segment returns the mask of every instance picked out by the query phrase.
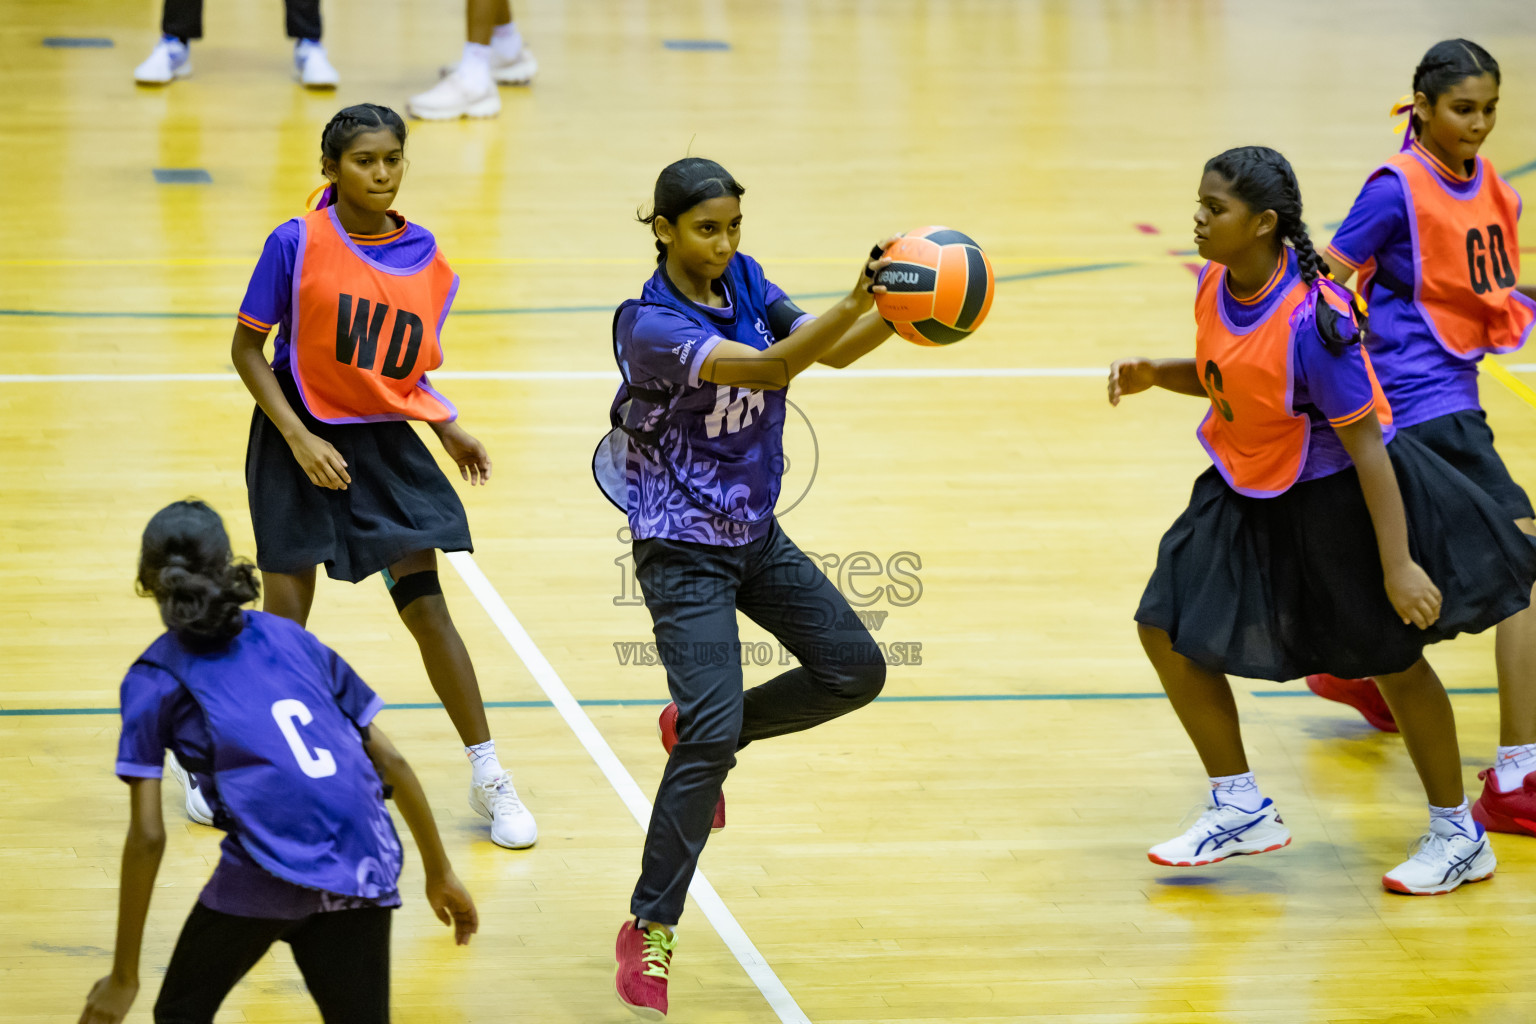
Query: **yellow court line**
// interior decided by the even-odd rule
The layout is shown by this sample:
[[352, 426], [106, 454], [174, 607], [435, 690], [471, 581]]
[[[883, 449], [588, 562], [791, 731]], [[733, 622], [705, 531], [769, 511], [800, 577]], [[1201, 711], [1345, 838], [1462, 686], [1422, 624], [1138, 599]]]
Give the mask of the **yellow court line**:
[[1536, 390], [1517, 378], [1511, 371], [1492, 359], [1485, 359], [1482, 364], [1492, 376], [1522, 400], [1536, 409]]

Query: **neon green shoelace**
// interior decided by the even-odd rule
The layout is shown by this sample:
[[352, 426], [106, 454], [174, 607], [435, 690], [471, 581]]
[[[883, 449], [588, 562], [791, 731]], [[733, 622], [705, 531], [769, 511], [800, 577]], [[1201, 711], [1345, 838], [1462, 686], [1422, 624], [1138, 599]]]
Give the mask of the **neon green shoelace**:
[[641, 959], [648, 964], [642, 975], [668, 979], [668, 974], [670, 956], [676, 945], [677, 939], [675, 935], [669, 936], [662, 929], [653, 929], [645, 932]]

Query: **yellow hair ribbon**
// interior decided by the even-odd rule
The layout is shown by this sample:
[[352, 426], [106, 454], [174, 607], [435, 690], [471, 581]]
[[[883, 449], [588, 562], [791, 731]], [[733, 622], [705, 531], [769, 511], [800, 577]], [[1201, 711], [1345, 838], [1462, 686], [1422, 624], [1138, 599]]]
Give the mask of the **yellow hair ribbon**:
[[305, 202], [305, 206], [306, 210], [312, 211], [316, 208], [315, 203], [316, 198], [322, 194], [326, 189], [331, 187], [331, 183], [328, 181], [310, 193]]

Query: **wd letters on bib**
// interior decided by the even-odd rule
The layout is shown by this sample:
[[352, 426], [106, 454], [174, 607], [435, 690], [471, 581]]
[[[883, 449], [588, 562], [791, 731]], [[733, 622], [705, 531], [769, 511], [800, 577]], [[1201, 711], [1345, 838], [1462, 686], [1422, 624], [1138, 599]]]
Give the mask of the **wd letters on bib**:
[[293, 276], [294, 295], [290, 367], [305, 405], [318, 420], [336, 424], [412, 419], [443, 423], [457, 417], [454, 405], [432, 388], [424, 373], [443, 364], [439, 336], [459, 281], [436, 245], [416, 265], [399, 270], [370, 259], [338, 223], [333, 206], [302, 217], [298, 257]]

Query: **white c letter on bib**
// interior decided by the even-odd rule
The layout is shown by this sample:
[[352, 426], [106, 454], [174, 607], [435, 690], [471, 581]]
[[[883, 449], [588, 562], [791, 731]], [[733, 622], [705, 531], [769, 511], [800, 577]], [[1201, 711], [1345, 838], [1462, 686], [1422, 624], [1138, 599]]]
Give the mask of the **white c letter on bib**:
[[312, 713], [302, 701], [290, 698], [276, 701], [270, 709], [273, 717], [288, 743], [300, 768], [308, 777], [318, 779], [336, 774], [338, 767], [329, 749], [315, 748], [312, 754], [299, 733], [298, 725], [308, 725], [313, 719]]

